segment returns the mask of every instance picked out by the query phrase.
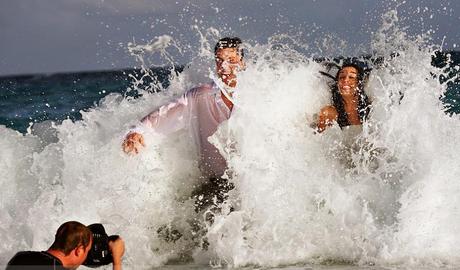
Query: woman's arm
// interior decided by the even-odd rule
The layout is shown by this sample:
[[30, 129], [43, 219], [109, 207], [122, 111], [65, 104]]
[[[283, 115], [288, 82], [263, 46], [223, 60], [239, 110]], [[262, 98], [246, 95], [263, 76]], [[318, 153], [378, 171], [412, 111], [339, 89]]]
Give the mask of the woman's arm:
[[334, 121], [337, 121], [338, 116], [338, 112], [334, 106], [329, 105], [329, 106], [324, 107], [320, 110], [319, 117], [317, 125], [317, 131], [321, 133], [322, 132], [328, 127], [332, 125]]

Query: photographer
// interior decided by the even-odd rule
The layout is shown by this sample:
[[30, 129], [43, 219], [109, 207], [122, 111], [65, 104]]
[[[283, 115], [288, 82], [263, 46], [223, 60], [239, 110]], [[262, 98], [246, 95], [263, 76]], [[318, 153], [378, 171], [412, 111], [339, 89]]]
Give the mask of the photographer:
[[[58, 229], [55, 236], [55, 241], [47, 251], [28, 251], [18, 252], [8, 263], [6, 270], [24, 269], [37, 270], [46, 270], [50, 269], [57, 270], [76, 269], [83, 264], [94, 267], [112, 262], [114, 270], [120, 270], [125, 247], [124, 242], [120, 237], [116, 236], [107, 237], [103, 228], [99, 223], [98, 229], [102, 228], [102, 232], [96, 235], [93, 229], [75, 221], [70, 221], [61, 225]], [[99, 260], [93, 259], [99, 255], [94, 253], [94, 247], [101, 248], [101, 235], [105, 236], [106, 241], [105, 245], [109, 250], [105, 253], [110, 254], [109, 259], [98, 265]], [[86, 261], [89, 253], [92, 261]]]

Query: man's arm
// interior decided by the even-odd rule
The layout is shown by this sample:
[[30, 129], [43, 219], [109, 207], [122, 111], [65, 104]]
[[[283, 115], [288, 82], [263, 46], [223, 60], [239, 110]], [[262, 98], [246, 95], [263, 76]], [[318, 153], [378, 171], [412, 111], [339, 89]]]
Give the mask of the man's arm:
[[122, 144], [122, 148], [125, 153], [129, 153], [138, 154], [140, 148], [145, 146], [144, 138], [143, 138], [142, 134], [135, 132], [132, 132], [128, 133], [124, 140]]
[[113, 241], [109, 241], [109, 248], [112, 254], [113, 260], [113, 270], [121, 270], [122, 268], [122, 258], [124, 254], [125, 250], [125, 245], [123, 239], [119, 236], [117, 239]]
[[188, 93], [186, 93], [176, 100], [168, 104], [162, 106], [156, 110], [144, 117], [141, 121], [144, 126], [151, 128], [160, 133], [167, 134], [177, 131], [185, 127], [187, 123], [188, 119], [187, 115], [189, 103]]
[[[161, 133], [166, 134], [174, 132], [184, 128], [189, 120], [188, 113], [189, 99], [186, 92], [185, 94], [175, 101], [162, 106], [144, 117], [141, 121], [142, 125], [140, 129], [145, 128], [151, 128]], [[122, 145], [123, 152], [137, 154], [142, 147], [145, 147], [144, 137], [141, 131], [135, 129], [126, 136]]]

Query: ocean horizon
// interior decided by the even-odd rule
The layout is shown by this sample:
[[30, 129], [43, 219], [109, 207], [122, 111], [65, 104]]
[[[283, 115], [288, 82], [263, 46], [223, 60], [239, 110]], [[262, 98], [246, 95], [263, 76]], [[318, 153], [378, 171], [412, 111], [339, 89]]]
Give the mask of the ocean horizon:
[[[80, 111], [89, 109], [98, 105], [99, 100], [111, 93], [117, 93], [127, 96], [137, 96], [136, 87], [142, 88], [142, 85], [133, 86], [134, 81], [142, 76], [142, 69], [136, 68], [127, 68], [116, 70], [82, 71], [74, 72], [57, 72], [41, 74], [0, 75], [0, 124], [24, 133], [33, 124], [49, 120], [59, 122], [66, 119], [77, 120], [81, 119]], [[460, 51], [447, 51], [433, 56], [432, 65], [441, 68], [451, 68], [450, 78], [458, 78], [451, 82], [443, 98], [448, 113], [460, 113], [460, 91], [458, 73], [454, 68], [460, 64]], [[151, 67], [152, 71], [161, 84], [161, 89], [166, 89], [169, 85], [168, 77], [172, 67]], [[174, 67], [175, 72], [181, 72], [187, 65], [179, 65]], [[341, 58], [317, 58], [312, 61], [336, 60]], [[361, 56], [360, 59], [370, 59], [372, 56]], [[447, 55], [450, 55], [450, 63], [447, 63]], [[151, 82], [146, 80], [143, 84], [147, 85]], [[440, 78], [442, 82], [447, 78]]]

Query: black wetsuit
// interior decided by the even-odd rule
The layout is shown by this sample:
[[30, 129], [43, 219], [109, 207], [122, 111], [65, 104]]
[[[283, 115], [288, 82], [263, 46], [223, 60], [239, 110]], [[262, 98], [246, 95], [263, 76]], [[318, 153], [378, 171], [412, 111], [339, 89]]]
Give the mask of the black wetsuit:
[[61, 261], [56, 257], [47, 252], [43, 251], [42, 252], [36, 251], [23, 251], [17, 253], [9, 262], [5, 270], [20, 270], [18, 269], [25, 270], [65, 270]]

